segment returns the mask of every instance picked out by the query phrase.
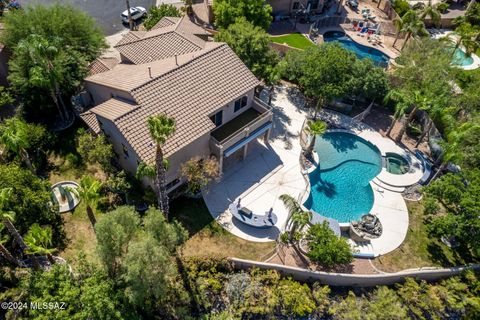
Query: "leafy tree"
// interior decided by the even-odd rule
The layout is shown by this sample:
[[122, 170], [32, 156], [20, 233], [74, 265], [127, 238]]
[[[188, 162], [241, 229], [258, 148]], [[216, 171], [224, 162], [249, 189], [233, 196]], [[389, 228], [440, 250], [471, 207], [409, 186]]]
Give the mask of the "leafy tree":
[[170, 253], [174, 253], [177, 246], [184, 243], [188, 237], [188, 232], [176, 221], [168, 223], [161, 211], [154, 209], [149, 209], [147, 213], [143, 220], [144, 229], [148, 233], [161, 245], [165, 247]]
[[439, 10], [438, 11], [438, 6], [437, 4], [433, 5], [431, 0], [429, 0], [428, 3], [418, 10], [418, 14], [421, 20], [422, 19], [423, 20], [427, 18], [431, 19], [435, 25], [438, 25], [441, 19], [441, 14]]
[[[22, 301], [27, 300], [34, 303], [64, 303], [63, 308], [47, 309], [24, 308], [16, 313], [15, 317], [26, 319], [52, 320], [69, 319], [134, 319], [134, 315], [126, 310], [127, 308], [114, 288], [113, 283], [102, 273], [94, 268], [87, 272], [85, 267], [80, 266], [81, 273], [78, 277], [73, 275], [65, 265], [54, 265], [51, 270], [42, 272], [29, 272], [21, 276], [19, 286], [7, 293], [10, 301]], [[15, 316], [11, 313], [7, 313], [8, 320]]]
[[21, 248], [21, 249], [25, 249], [26, 247], [24, 240], [18, 231], [13, 224], [15, 217], [15, 212], [7, 210], [8, 204], [12, 199], [12, 194], [13, 188], [2, 188], [0, 191], [0, 216], [2, 223], [13, 237], [17, 243]]
[[150, 165], [146, 164], [148, 163], [142, 162], [138, 165], [135, 175], [135, 177], [140, 180], [140, 179], [144, 178], [155, 179], [156, 174], [156, 170], [155, 166]]
[[449, 238], [454, 237], [455, 241], [460, 245], [457, 250], [463, 253], [464, 258], [468, 259], [468, 253], [476, 257], [480, 257], [480, 223], [476, 217], [480, 208], [480, 171], [476, 169], [465, 171], [463, 177], [460, 175], [448, 174], [433, 182], [425, 190], [427, 197], [432, 198], [440, 202], [447, 210], [447, 214], [434, 216], [427, 224], [427, 228], [432, 235], [438, 237], [445, 237]]
[[369, 101], [373, 102], [384, 98], [390, 88], [389, 78], [382, 68], [375, 66], [371, 59], [357, 59], [353, 71], [354, 75], [351, 86], [353, 94], [358, 97], [364, 98]]
[[435, 293], [432, 286], [429, 286], [425, 281], [417, 282], [411, 278], [407, 278], [404, 284], [397, 286], [397, 292], [403, 304], [407, 309], [407, 314], [409, 318], [426, 319], [439, 319], [444, 317], [444, 306], [439, 298]]
[[[7, 242], [7, 238], [5, 237], [1, 234], [3, 230], [4, 226], [4, 224], [2, 223], [0, 223], [0, 252], [3, 257], [13, 265], [18, 267], [20, 266], [20, 262], [12, 255], [10, 251], [6, 248], [4, 244]], [[1, 197], [1, 193], [0, 195]]]
[[326, 132], [327, 128], [327, 124], [325, 122], [318, 120], [314, 121], [308, 121], [307, 125], [305, 129], [306, 131], [310, 136], [310, 142], [306, 150], [307, 155], [308, 154], [312, 154], [315, 144], [317, 135], [322, 135]]
[[[94, 20], [82, 11], [72, 6], [58, 3], [49, 6], [37, 5], [30, 5], [22, 10], [10, 11], [3, 19], [5, 29], [1, 36], [1, 42], [14, 53], [10, 62], [10, 78], [12, 85], [24, 103], [26, 112], [33, 119], [41, 118], [50, 113], [52, 102], [51, 91], [62, 94], [62, 96], [69, 97], [84, 78], [88, 72], [87, 65], [100, 55], [103, 49], [107, 47], [103, 33], [96, 25]], [[53, 78], [57, 83], [59, 88], [51, 87]], [[23, 42], [23, 47], [17, 48]]]
[[451, 34], [448, 38], [454, 41], [455, 45], [451, 53], [452, 57], [455, 55], [455, 51], [461, 46], [464, 48], [467, 54], [470, 54], [480, 47], [480, 43], [475, 39], [480, 36], [480, 26], [472, 26], [470, 23], [466, 22], [459, 25]]
[[402, 52], [409, 40], [413, 36], [422, 36], [429, 35], [422, 20], [418, 17], [416, 12], [413, 10], [408, 10], [402, 17], [403, 22], [401, 31], [406, 33], [406, 37], [403, 45], [402, 46], [401, 50]]
[[410, 10], [410, 6], [407, 0], [394, 0], [393, 3], [393, 7], [398, 15], [401, 16], [403, 16], [406, 12]]
[[395, 291], [385, 286], [378, 286], [375, 290], [368, 298], [369, 303], [366, 304], [366, 309], [365, 314], [367, 319], [372, 319], [370, 320], [379, 319], [393, 319], [391, 320], [397, 319], [399, 320], [407, 318], [406, 308], [404, 307]]
[[283, 202], [289, 213], [289, 218], [287, 224], [291, 221], [289, 233], [289, 238], [290, 242], [294, 242], [297, 235], [298, 231], [303, 229], [310, 221], [311, 217], [311, 211], [304, 211], [298, 202], [291, 196], [287, 194], [282, 194], [279, 198]]
[[349, 290], [347, 297], [341, 300], [330, 308], [330, 313], [334, 315], [333, 318], [338, 320], [343, 319], [362, 319], [362, 314], [363, 300], [357, 298], [353, 292]]
[[51, 202], [51, 187], [49, 182], [41, 179], [34, 175], [29, 171], [12, 164], [7, 165], [0, 165], [0, 189], [5, 188], [12, 188], [11, 197], [4, 205], [3, 210], [15, 212], [15, 224], [21, 234], [25, 234], [33, 223], [37, 223], [41, 225], [49, 225], [52, 227], [53, 239], [53, 244], [56, 246], [62, 245], [64, 239], [63, 222], [57, 206]]
[[270, 39], [267, 33], [260, 27], [254, 25], [242, 17], [236, 20], [235, 23], [231, 24], [225, 29], [221, 29], [219, 33], [215, 36], [215, 41], [226, 42], [245, 64], [252, 72], [256, 76], [269, 85], [275, 83], [278, 79], [279, 75], [276, 66], [279, 59], [278, 55], [269, 47]]
[[[14, 101], [15, 101], [10, 92], [10, 91], [5, 89], [5, 87], [1, 86], [0, 87], [0, 109], [5, 106], [14, 103]], [[1, 115], [0, 116], [0, 120], [2, 120]]]
[[272, 9], [270, 5], [266, 4], [265, 0], [245, 0], [241, 1], [231, 0], [215, 0], [213, 4], [213, 11], [215, 18], [215, 25], [220, 28], [226, 29], [231, 25], [235, 23], [238, 18], [245, 17], [245, 19], [254, 25], [262, 28], [267, 31], [272, 21]]
[[156, 145], [155, 166], [156, 170], [155, 181], [155, 189], [159, 208], [165, 215], [168, 220], [169, 207], [169, 203], [165, 180], [166, 169], [164, 165], [164, 154], [162, 149], [169, 137], [174, 134], [176, 125], [175, 121], [176, 120], [165, 115], [160, 115], [156, 116], [152, 116], [148, 118], [148, 124], [150, 135]]
[[39, 224], [35, 223], [30, 228], [27, 234], [25, 235], [24, 240], [28, 247], [26, 250], [26, 253], [34, 255], [46, 255], [50, 263], [54, 265], [55, 261], [52, 255], [56, 250], [55, 248], [51, 248], [52, 244], [52, 230], [50, 227], [46, 227], [42, 228]]
[[[299, 84], [306, 96], [316, 99], [316, 111], [320, 110], [323, 106], [332, 101], [333, 99], [342, 97], [349, 92], [352, 79], [352, 70], [357, 59], [353, 53], [344, 49], [337, 43], [326, 43], [319, 46], [310, 47], [300, 55], [293, 53], [297, 58], [301, 58], [301, 62], [294, 65], [300, 68], [300, 75], [297, 74]], [[295, 59], [286, 58], [290, 61], [295, 61]], [[287, 57], [291, 54], [287, 53]]]
[[152, 6], [149, 11], [148, 15], [143, 24], [146, 29], [149, 30], [155, 26], [163, 17], [180, 17], [181, 15], [180, 11], [174, 6], [170, 4], [167, 4], [163, 3], [159, 6]]
[[114, 153], [112, 145], [108, 142], [103, 134], [94, 135], [87, 131], [82, 129], [78, 131], [77, 144], [77, 151], [87, 163], [92, 164], [98, 164], [107, 172], [111, 173], [113, 170], [112, 162], [114, 158]]
[[212, 180], [219, 176], [219, 166], [218, 162], [214, 157], [206, 159], [195, 157], [182, 164], [180, 170], [181, 176], [185, 178], [188, 184], [188, 191], [192, 194], [196, 194]]
[[81, 178], [78, 188], [73, 188], [69, 191], [73, 192], [78, 198], [85, 202], [87, 215], [95, 233], [95, 229], [96, 219], [92, 207], [100, 198], [100, 191], [102, 187], [102, 183], [89, 175], [86, 175]]
[[30, 146], [27, 124], [19, 118], [11, 118], [5, 120], [3, 124], [0, 125], [0, 145], [7, 151], [13, 152], [14, 154], [18, 155], [21, 159], [32, 172], [34, 172], [34, 169], [29, 157], [27, 150]]
[[130, 207], [123, 206], [105, 215], [103, 215], [96, 225], [97, 247], [97, 252], [110, 277], [115, 278], [118, 276], [122, 266], [121, 258], [126, 254], [130, 242], [133, 238], [138, 230], [138, 227], [140, 220], [137, 213]]
[[69, 54], [59, 49], [58, 41], [54, 40], [50, 41], [45, 37], [33, 34], [18, 43], [15, 49], [14, 54], [10, 63], [10, 73], [8, 77], [14, 89], [21, 94], [35, 87], [48, 92], [57, 109], [61, 119], [65, 120], [69, 116], [64, 102], [62, 97], [61, 84], [63, 85], [66, 70], [68, 73]]
[[353, 262], [353, 257], [351, 249], [345, 238], [337, 237], [329, 227], [326, 221], [324, 223], [312, 225], [307, 232], [306, 239], [308, 243], [309, 251], [306, 255], [314, 261], [328, 268], [331, 268], [339, 264], [347, 264]]
[[289, 317], [302, 317], [312, 313], [315, 308], [315, 303], [312, 297], [309, 287], [305, 284], [301, 284], [297, 282], [290, 279], [281, 279], [276, 289], [278, 293], [279, 305], [281, 312], [281, 314], [286, 315]]

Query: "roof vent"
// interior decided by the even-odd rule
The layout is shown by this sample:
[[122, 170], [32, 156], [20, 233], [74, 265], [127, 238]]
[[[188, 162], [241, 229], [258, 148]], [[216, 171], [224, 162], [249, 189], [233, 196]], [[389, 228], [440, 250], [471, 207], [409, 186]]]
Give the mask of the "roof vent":
[[153, 79], [150, 65], [148, 68], [148, 70], [150, 79]]
[[178, 62], [177, 55], [175, 55], [175, 62], [176, 66], [178, 66]]

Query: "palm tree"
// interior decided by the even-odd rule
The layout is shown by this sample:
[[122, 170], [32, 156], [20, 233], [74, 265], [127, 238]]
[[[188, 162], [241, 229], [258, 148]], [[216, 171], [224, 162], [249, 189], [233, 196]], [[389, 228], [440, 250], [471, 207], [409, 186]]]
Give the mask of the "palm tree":
[[92, 207], [98, 200], [100, 197], [100, 190], [103, 184], [89, 175], [84, 175], [80, 181], [78, 188], [70, 188], [69, 191], [74, 193], [77, 197], [85, 202], [87, 215], [93, 228], [95, 233], [95, 229], [96, 219]]
[[410, 37], [420, 36], [429, 34], [428, 33], [422, 20], [417, 15], [415, 11], [409, 10], [403, 15], [402, 19], [403, 23], [401, 31], [408, 33], [402, 46], [401, 50], [403, 50]]
[[287, 222], [291, 221], [290, 234], [290, 242], [294, 243], [294, 237], [297, 231], [302, 229], [306, 225], [310, 222], [312, 215], [310, 211], [304, 211], [298, 202], [294, 198], [287, 194], [284, 194], [279, 197], [282, 201], [289, 212], [289, 218]]
[[402, 17], [398, 16], [393, 20], [394, 27], [395, 26], [397, 30], [397, 31], [394, 42], [392, 46], [395, 47], [395, 43], [396, 44], [403, 29], [405, 24], [405, 22]]
[[[7, 260], [14, 265], [18, 267], [22, 266], [21, 265], [17, 258], [16, 259], [4, 245], [4, 243], [8, 240], [4, 237], [0, 236], [0, 252], [5, 258]], [[5, 226], [1, 223], [0, 224], [0, 234]]]
[[28, 246], [27, 250], [25, 252], [32, 255], [46, 255], [51, 264], [56, 263], [52, 255], [56, 250], [55, 248], [50, 248], [52, 244], [52, 231], [51, 227], [42, 228], [39, 224], [35, 223], [29, 229], [27, 234], [25, 235], [24, 239]]
[[456, 50], [461, 46], [465, 49], [466, 53], [469, 54], [473, 53], [479, 46], [478, 42], [474, 39], [479, 36], [480, 32], [479, 28], [470, 24], [470, 23], [466, 22], [458, 26], [449, 36], [450, 39], [454, 41], [455, 45], [452, 51], [452, 58], [454, 55]]
[[40, 35], [33, 34], [20, 41], [17, 47], [17, 54], [23, 54], [28, 56], [31, 60], [33, 64], [29, 71], [29, 81], [36, 86], [48, 90], [52, 99], [57, 107], [60, 116], [63, 121], [67, 115], [67, 112], [62, 97], [59, 82], [62, 77], [61, 73], [57, 64], [60, 52], [54, 44]]
[[390, 136], [391, 132], [395, 126], [398, 120], [399, 119], [404, 115], [406, 110], [408, 106], [405, 102], [404, 104], [405, 98], [404, 100], [403, 92], [398, 90], [393, 89], [389, 91], [385, 97], [385, 102], [387, 102], [391, 100], [396, 102], [395, 107], [394, 119], [393, 120], [389, 128], [386, 133], [387, 136]]
[[415, 147], [416, 149], [421, 144], [434, 124], [441, 121], [444, 123], [455, 123], [455, 119], [452, 118], [453, 108], [445, 108], [443, 104], [438, 102], [433, 104], [427, 109], [428, 116], [421, 135], [417, 140]]
[[308, 121], [307, 126], [305, 129], [308, 134], [310, 135], [311, 139], [306, 151], [307, 154], [312, 154], [316, 140], [316, 136], [318, 135], [322, 135], [327, 129], [327, 125], [325, 122], [318, 120], [314, 121]]
[[408, 97], [408, 101], [410, 105], [413, 105], [413, 108], [409, 114], [407, 120], [402, 126], [396, 138], [395, 139], [396, 142], [400, 142], [403, 137], [403, 136], [406, 131], [407, 125], [411, 123], [418, 109], [423, 110], [424, 110], [428, 109], [431, 105], [431, 103], [426, 97], [422, 95], [420, 91], [416, 90], [417, 91], [414, 91], [412, 96]]
[[22, 250], [24, 250], [26, 247], [22, 237], [18, 231], [13, 224], [13, 222], [15, 219], [15, 213], [11, 211], [6, 211], [7, 203], [11, 201], [13, 189], [11, 188], [4, 188], [0, 190], [0, 218], [3, 224], [7, 229]]
[[166, 169], [164, 163], [164, 154], [162, 148], [170, 136], [174, 134], [175, 130], [175, 120], [165, 115], [159, 115], [155, 116], [148, 117], [148, 124], [150, 135], [156, 145], [156, 154], [155, 161], [156, 165], [155, 188], [157, 195], [158, 204], [160, 209], [165, 215], [168, 220], [169, 205], [168, 202], [168, 195], [166, 189], [165, 179]]
[[418, 11], [419, 17], [423, 20], [428, 17], [432, 20], [435, 25], [438, 25], [441, 19], [441, 14], [437, 7], [437, 5], [432, 5], [432, 1], [430, 0], [429, 0], [427, 5], [426, 5]]
[[5, 120], [3, 125], [0, 131], [0, 144], [5, 149], [14, 153], [19, 156], [22, 160], [33, 173], [34, 171], [33, 166], [29, 158], [28, 152], [26, 150], [30, 145], [27, 130], [27, 124], [22, 120], [18, 118], [11, 118]]

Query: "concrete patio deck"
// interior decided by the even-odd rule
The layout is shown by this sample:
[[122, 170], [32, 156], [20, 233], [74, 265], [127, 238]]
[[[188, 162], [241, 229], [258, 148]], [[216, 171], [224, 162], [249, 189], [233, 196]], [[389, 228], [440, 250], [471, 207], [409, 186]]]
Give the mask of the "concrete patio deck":
[[[288, 216], [287, 210], [279, 199], [280, 195], [285, 193], [301, 200], [307, 196], [308, 183], [302, 175], [299, 161], [300, 149], [299, 134], [304, 120], [308, 112], [302, 108], [303, 102], [294, 93], [295, 91], [285, 86], [279, 86], [273, 102], [274, 122], [273, 131], [268, 145], [256, 140], [249, 148], [249, 154], [245, 160], [233, 163], [226, 169], [221, 181], [210, 185], [204, 194], [204, 199], [211, 214], [224, 228], [235, 235], [247, 240], [259, 242], [275, 241], [284, 227]], [[383, 227], [383, 234], [378, 238], [370, 241], [367, 247], [356, 246], [360, 251], [372, 256], [379, 256], [394, 250], [403, 242], [407, 233], [409, 221], [407, 207], [401, 193], [383, 189], [371, 182], [374, 193], [374, 204], [370, 212], [377, 215]], [[353, 132], [377, 145], [383, 154], [388, 151], [404, 152], [414, 158], [410, 153], [396, 145], [392, 140], [385, 138], [368, 126], [353, 120], [349, 117], [331, 111], [322, 111], [321, 116], [349, 128]], [[240, 200], [242, 205], [257, 214], [264, 214], [272, 208], [274, 213], [278, 216], [278, 223], [271, 229], [259, 229], [244, 225], [234, 219], [228, 209], [228, 204]], [[422, 175], [420, 166], [418, 176], [419, 180]], [[418, 177], [416, 172], [412, 181]]]

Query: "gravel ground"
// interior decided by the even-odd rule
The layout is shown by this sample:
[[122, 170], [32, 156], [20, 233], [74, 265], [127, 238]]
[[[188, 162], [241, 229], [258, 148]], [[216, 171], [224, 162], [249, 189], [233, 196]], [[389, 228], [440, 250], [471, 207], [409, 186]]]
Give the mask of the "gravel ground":
[[[125, 0], [61, 0], [63, 1], [55, 0], [20, 0], [21, 5], [24, 6], [35, 3], [48, 5], [56, 2], [65, 3], [69, 3], [78, 8], [84, 11], [93, 17], [107, 36], [114, 34], [127, 28], [128, 26], [122, 24], [120, 16], [121, 13], [126, 10], [126, 4]], [[130, 6], [141, 6], [148, 9], [157, 2], [155, 0], [130, 0]]]

